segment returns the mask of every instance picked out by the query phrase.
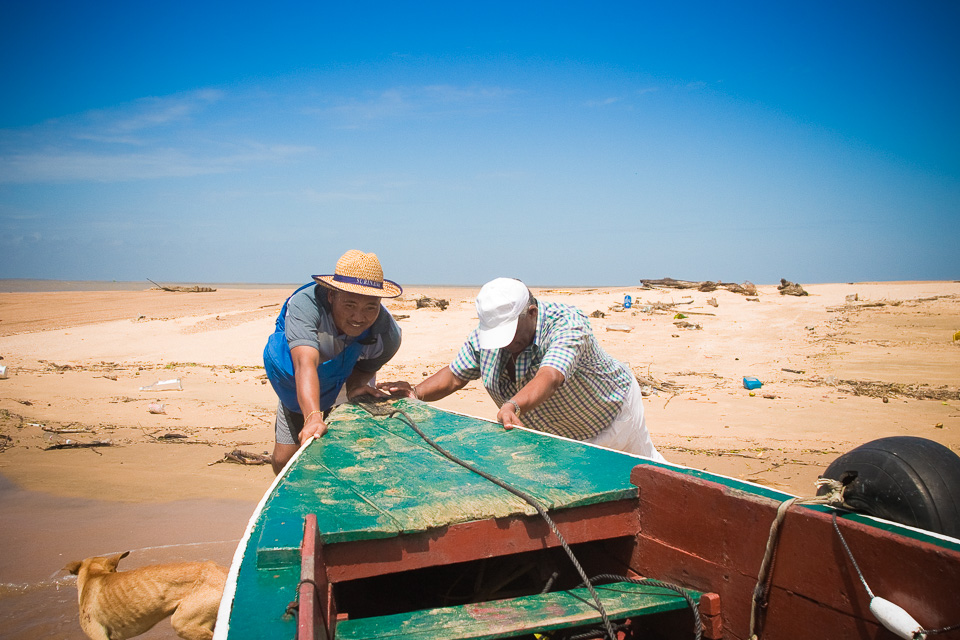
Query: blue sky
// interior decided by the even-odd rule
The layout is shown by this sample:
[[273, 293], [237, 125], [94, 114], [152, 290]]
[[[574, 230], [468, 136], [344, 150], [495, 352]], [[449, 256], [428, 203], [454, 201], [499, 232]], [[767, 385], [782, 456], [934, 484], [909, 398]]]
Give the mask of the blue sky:
[[533, 285], [630, 285], [657, 277], [763, 283], [960, 278], [960, 10], [956, 2], [444, 3], [63, 2], [7, 0], [0, 11], [0, 250], [0, 277], [188, 282], [296, 282], [331, 269], [347, 248], [377, 252], [390, 279], [413, 284], [480, 284], [496, 276], [516, 276]]

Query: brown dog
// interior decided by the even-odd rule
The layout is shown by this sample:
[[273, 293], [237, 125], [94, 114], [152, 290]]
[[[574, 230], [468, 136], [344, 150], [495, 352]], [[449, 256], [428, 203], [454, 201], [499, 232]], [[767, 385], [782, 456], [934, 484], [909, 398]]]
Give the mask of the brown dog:
[[91, 640], [124, 640], [145, 632], [165, 617], [172, 615], [171, 623], [178, 636], [187, 640], [210, 640], [212, 636], [227, 573], [226, 569], [210, 561], [175, 563], [149, 566], [123, 572], [116, 572], [117, 565], [129, 552], [108, 557], [93, 557], [70, 563], [63, 569], [77, 576], [80, 625]]

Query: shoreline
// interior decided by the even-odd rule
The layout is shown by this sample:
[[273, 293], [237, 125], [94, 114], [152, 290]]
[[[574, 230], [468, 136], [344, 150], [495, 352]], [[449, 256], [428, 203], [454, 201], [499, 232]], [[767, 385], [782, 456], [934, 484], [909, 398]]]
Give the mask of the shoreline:
[[[155, 285], [147, 281], [81, 280], [11, 278], [0, 278], [0, 293], [86, 292], [103, 291], [146, 291], [156, 289]], [[295, 289], [303, 283], [208, 282], [204, 281], [172, 281], [160, 283], [165, 286], [176, 287], [187, 287], [200, 286], [218, 289], [253, 290], [258, 289]], [[935, 283], [950, 284], [960, 283], [960, 280], [904, 280], [900, 281], [862, 281], [842, 283], [798, 283], [802, 286], [813, 286], [837, 284], [845, 284], [849, 286], [864, 285], [880, 285], [931, 284]], [[580, 290], [601, 289], [617, 289], [632, 288], [640, 290], [650, 290], [640, 285], [641, 279], [637, 279], [637, 285], [615, 285], [603, 284], [581, 285], [544, 285], [530, 284], [531, 288], [542, 289], [576, 289]], [[479, 289], [483, 283], [469, 284], [431, 284], [416, 283], [402, 285], [403, 289]], [[759, 287], [776, 286], [779, 283], [753, 283]]]

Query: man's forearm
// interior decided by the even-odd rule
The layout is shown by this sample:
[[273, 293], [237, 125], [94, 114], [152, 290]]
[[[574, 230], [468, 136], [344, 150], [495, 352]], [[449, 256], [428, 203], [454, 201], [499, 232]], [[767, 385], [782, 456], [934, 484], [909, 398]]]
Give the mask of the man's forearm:
[[304, 347], [296, 347], [290, 352], [293, 360], [297, 398], [302, 413], [305, 417], [312, 412], [320, 411], [320, 384], [317, 369], [319, 354], [314, 348]]
[[432, 401], [441, 399], [464, 387], [469, 382], [458, 377], [447, 366], [420, 383], [414, 386], [414, 392], [417, 398], [424, 401]]
[[558, 370], [548, 366], [541, 367], [533, 379], [518, 391], [511, 399], [519, 405], [521, 412], [530, 411], [549, 399], [564, 382], [564, 375]]
[[376, 372], [366, 372], [355, 368], [345, 382], [346, 391], [349, 398], [352, 392], [362, 387], [367, 386], [370, 381], [374, 376]]

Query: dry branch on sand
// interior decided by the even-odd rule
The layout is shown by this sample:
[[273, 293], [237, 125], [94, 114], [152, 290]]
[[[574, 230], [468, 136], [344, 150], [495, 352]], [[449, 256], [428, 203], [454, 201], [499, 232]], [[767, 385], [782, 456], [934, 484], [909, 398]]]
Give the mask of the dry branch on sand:
[[923, 400], [937, 400], [941, 401], [954, 400], [960, 400], [960, 389], [951, 389], [945, 386], [933, 388], [926, 384], [914, 384], [890, 383], [875, 381], [845, 380], [836, 380], [816, 378], [811, 380], [815, 384], [830, 386], [834, 387], [839, 391], [850, 393], [854, 395], [878, 398], [901, 397]]
[[208, 464], [209, 467], [215, 464], [226, 462], [247, 465], [263, 465], [272, 463], [271, 456], [263, 454], [256, 454], [243, 451], [239, 449], [235, 449], [225, 454], [223, 458], [214, 462]]
[[215, 292], [216, 288], [197, 286], [186, 287], [178, 286], [163, 286], [147, 278], [147, 280], [163, 291], [172, 292]]
[[94, 449], [100, 447], [114, 446], [112, 442], [108, 440], [104, 441], [95, 441], [87, 443], [77, 442], [68, 439], [64, 441], [44, 448], [45, 451], [62, 449], [85, 448], [92, 448]]
[[642, 375], [635, 370], [632, 371], [641, 388], [645, 387], [649, 387], [658, 391], [675, 395], [682, 389], [682, 386], [670, 381], [663, 381], [656, 378], [648, 371], [646, 375]]

